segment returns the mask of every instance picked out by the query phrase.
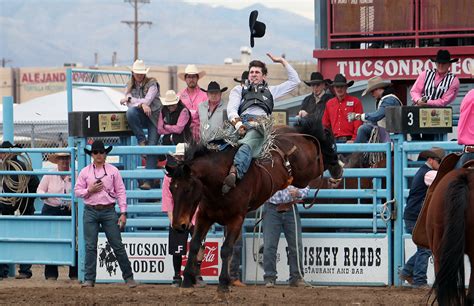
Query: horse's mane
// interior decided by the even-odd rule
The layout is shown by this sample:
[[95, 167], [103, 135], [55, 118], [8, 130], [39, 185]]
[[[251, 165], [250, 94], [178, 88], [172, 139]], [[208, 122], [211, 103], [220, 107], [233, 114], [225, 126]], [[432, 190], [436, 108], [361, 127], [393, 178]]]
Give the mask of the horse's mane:
[[207, 155], [208, 154], [215, 151], [210, 150], [205, 144], [198, 142], [192, 141], [187, 147], [185, 151], [184, 162], [189, 162], [196, 158]]
[[322, 151], [329, 152], [333, 150], [332, 145], [333, 147], [334, 141], [334, 136], [330, 130], [325, 130], [320, 119], [318, 119], [314, 116], [308, 116], [303, 120], [299, 120], [294, 126], [298, 133], [311, 135], [315, 137], [319, 140], [321, 147]]

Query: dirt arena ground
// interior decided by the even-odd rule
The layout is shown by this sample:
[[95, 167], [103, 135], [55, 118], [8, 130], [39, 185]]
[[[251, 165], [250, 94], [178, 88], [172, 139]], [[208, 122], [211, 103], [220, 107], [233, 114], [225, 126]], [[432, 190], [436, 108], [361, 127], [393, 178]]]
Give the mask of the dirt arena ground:
[[134, 304], [138, 305], [155, 304], [241, 304], [264, 305], [280, 304], [343, 305], [420, 305], [425, 304], [425, 300], [428, 290], [404, 288], [337, 287], [291, 288], [287, 286], [278, 286], [271, 288], [251, 285], [245, 288], [233, 288], [229, 294], [217, 296], [215, 284], [203, 289], [181, 289], [173, 288], [168, 285], [152, 285], [144, 284], [131, 290], [123, 284], [99, 284], [89, 289], [81, 289], [80, 284], [67, 279], [67, 269], [60, 268], [60, 278], [56, 281], [45, 281], [43, 277], [43, 268], [39, 266], [33, 266], [33, 278], [26, 280], [18, 280], [11, 278], [0, 281], [0, 305], [25, 304], [76, 304], [87, 305]]

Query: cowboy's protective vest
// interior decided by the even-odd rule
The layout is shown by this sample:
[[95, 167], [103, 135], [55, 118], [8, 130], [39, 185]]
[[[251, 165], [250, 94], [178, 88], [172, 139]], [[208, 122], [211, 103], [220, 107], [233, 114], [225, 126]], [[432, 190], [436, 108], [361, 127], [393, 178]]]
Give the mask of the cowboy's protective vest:
[[273, 97], [270, 91], [266, 82], [261, 83], [263, 84], [254, 85], [252, 84], [244, 86], [242, 90], [242, 98], [240, 106], [238, 112], [239, 116], [243, 113], [250, 107], [255, 106], [262, 108], [268, 115], [272, 113], [274, 105]]
[[[377, 109], [379, 109], [381, 105], [386, 98], [390, 97], [394, 99], [398, 102], [400, 106], [402, 106], [402, 102], [400, 100], [396, 95], [392, 94], [388, 94], [388, 95], [382, 97], [379, 101], [377, 105]], [[377, 124], [377, 125], [381, 127], [386, 128], [386, 117], [384, 117], [384, 118], [378, 121]]]
[[449, 88], [451, 84], [455, 77], [451, 72], [447, 73], [437, 86], [434, 85], [435, 81], [435, 77], [437, 72], [437, 69], [427, 70], [425, 80], [423, 88], [423, 96], [427, 96], [429, 100], [435, 100], [441, 98], [443, 95]]
[[[169, 134], [163, 135], [163, 139], [162, 143], [165, 145], [175, 145], [179, 143], [188, 142], [192, 139], [190, 124], [191, 126], [191, 117], [190, 117], [182, 133], [178, 134]], [[164, 124], [169, 125], [176, 125], [180, 116], [181, 112], [185, 109], [189, 112], [181, 101], [177, 103], [177, 108], [174, 112], [170, 112], [167, 107], [163, 107], [161, 111], [161, 115], [163, 119]]]

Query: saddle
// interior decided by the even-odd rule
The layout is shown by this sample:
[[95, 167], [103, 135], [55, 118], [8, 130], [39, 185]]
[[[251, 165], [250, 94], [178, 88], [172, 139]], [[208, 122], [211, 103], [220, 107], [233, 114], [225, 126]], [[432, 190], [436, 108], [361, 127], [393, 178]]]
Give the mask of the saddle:
[[[426, 230], [426, 221], [428, 209], [429, 204], [433, 193], [436, 187], [443, 177], [448, 173], [454, 169], [461, 155], [456, 153], [451, 153], [444, 158], [439, 168], [435, 179], [429, 188], [428, 188], [426, 196], [415, 226], [413, 230], [412, 237], [413, 242], [417, 245], [426, 248], [430, 248]], [[466, 165], [470, 165], [472, 163], [466, 163]]]

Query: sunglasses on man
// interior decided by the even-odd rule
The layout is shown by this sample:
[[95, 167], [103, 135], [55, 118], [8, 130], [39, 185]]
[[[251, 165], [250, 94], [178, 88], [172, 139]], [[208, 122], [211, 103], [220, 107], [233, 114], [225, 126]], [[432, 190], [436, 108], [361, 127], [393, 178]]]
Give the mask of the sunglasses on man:
[[105, 151], [94, 150], [93, 149], [92, 154], [96, 155], [99, 154], [105, 154]]

